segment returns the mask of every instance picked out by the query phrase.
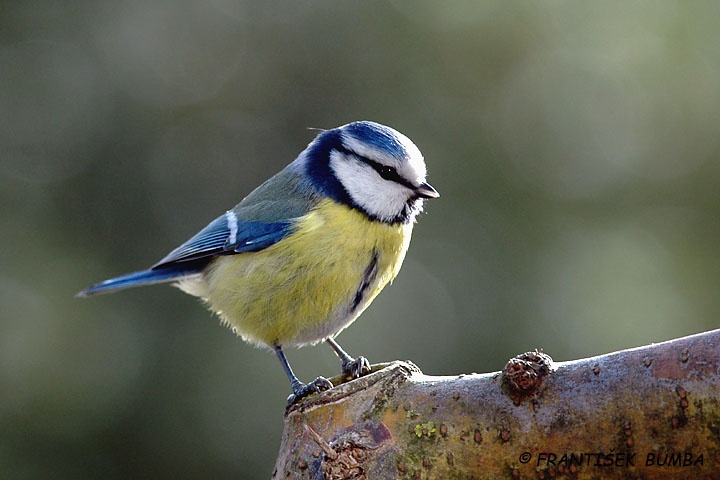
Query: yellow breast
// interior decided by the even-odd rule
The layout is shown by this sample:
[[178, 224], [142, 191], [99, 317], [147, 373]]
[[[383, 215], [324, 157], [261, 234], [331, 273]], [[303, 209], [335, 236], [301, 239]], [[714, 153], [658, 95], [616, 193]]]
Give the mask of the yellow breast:
[[294, 233], [272, 246], [261, 251], [220, 257], [210, 265], [199, 284], [189, 290], [205, 299], [213, 311], [247, 341], [261, 345], [300, 345], [318, 342], [337, 333], [351, 323], [364, 310], [387, 283], [393, 280], [399, 271], [410, 240], [412, 225], [389, 225], [368, 220], [364, 215], [346, 206], [326, 200], [310, 213], [298, 220]]

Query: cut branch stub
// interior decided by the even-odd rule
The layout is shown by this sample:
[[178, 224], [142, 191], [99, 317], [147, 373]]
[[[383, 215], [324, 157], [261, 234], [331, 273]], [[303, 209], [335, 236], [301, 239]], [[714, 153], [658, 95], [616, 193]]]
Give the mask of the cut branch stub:
[[549, 375], [552, 369], [552, 358], [541, 351], [536, 350], [532, 352], [527, 352], [510, 359], [507, 363], [502, 372], [503, 378], [503, 383], [509, 391], [514, 403], [519, 404], [522, 400], [532, 397], [538, 391], [547, 375]]

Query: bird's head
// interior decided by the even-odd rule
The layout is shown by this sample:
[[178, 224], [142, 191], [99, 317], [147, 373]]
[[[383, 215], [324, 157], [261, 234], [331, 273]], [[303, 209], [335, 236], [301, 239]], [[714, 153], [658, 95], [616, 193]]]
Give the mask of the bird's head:
[[389, 127], [369, 121], [357, 121], [319, 134], [299, 157], [311, 182], [321, 193], [361, 211], [373, 219], [387, 223], [410, 223], [422, 209], [423, 199], [439, 197], [438, 192], [426, 182], [426, 167], [422, 154], [412, 141], [401, 133]]

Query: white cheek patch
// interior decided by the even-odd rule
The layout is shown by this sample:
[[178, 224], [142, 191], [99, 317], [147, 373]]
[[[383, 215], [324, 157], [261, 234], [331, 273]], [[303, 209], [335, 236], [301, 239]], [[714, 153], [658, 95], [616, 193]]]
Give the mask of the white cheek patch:
[[330, 167], [355, 203], [369, 213], [383, 220], [391, 220], [397, 217], [403, 210], [412, 193], [409, 189], [395, 182], [384, 180], [379, 175], [372, 167], [356, 159], [349, 158], [337, 151], [332, 151], [330, 157]]

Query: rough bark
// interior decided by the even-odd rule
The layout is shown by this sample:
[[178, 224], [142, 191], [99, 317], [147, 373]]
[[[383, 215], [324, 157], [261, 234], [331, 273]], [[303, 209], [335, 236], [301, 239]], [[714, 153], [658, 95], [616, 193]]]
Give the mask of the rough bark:
[[505, 479], [571, 478], [720, 479], [720, 330], [653, 345], [570, 362], [554, 363], [543, 353], [533, 352], [512, 359], [502, 372], [441, 377], [426, 376], [410, 362], [397, 362], [375, 366], [372, 374], [343, 384], [288, 408], [280, 451], [273, 478], [278, 479]]

